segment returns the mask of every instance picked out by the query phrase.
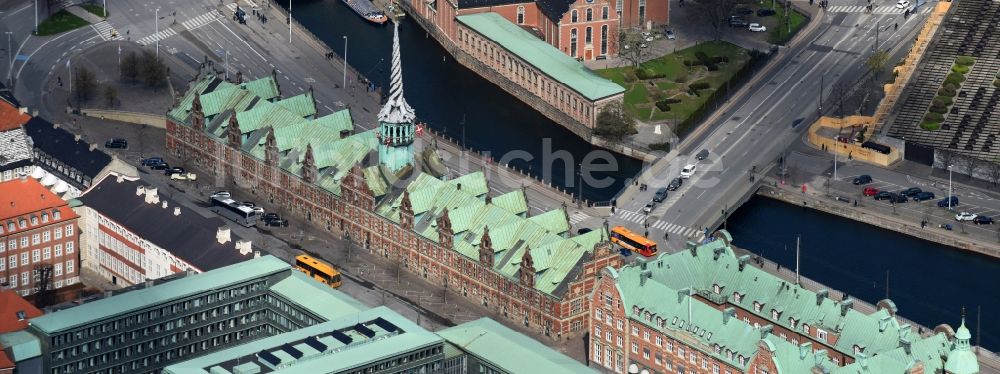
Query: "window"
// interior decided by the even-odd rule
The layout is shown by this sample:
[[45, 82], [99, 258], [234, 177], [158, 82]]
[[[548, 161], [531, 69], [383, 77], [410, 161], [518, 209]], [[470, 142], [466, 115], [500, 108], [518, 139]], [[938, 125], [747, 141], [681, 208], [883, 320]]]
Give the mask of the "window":
[[49, 260], [51, 257], [51, 247], [45, 247], [43, 250], [42, 258], [45, 260]]
[[632, 329], [632, 335], [638, 337], [639, 335], [639, 330], [637, 326], [633, 326]]
[[639, 24], [644, 24], [645, 22], [645, 16], [646, 0], [639, 0], [639, 7], [638, 12]]
[[19, 227], [20, 229], [24, 229], [27, 228], [27, 221], [23, 218], [19, 220]]
[[13, 239], [12, 239], [8, 241], [8, 246], [10, 250], [18, 249], [17, 248], [17, 241]]
[[597, 325], [599, 326], [595, 326], [594, 334], [597, 336], [601, 336], [601, 330], [602, 332], [601, 326]]
[[697, 355], [694, 351], [690, 351], [688, 356], [689, 360], [692, 364], [697, 364]]
[[65, 236], [67, 236], [68, 237], [73, 235], [73, 226], [72, 224], [65, 226]]
[[592, 43], [592, 27], [587, 27], [585, 31], [585, 42], [587, 45], [591, 45]]
[[[577, 57], [578, 30], [574, 28], [569, 31], [571, 31], [570, 45], [571, 53], [571, 57]], [[574, 9], [574, 23], [575, 19], [576, 12]]]
[[6, 251], [6, 241], [0, 240], [0, 253], [2, 253]]
[[587, 8], [586, 11], [586, 21], [588, 21], [588, 22], [593, 20], [593, 12], [591, 8]]
[[648, 342], [650, 337], [650, 334], [648, 330], [647, 331], [643, 331], [643, 336], [644, 340]]
[[39, 249], [34, 249], [32, 252], [32, 262], [35, 263], [39, 262], [41, 259], [41, 250]]
[[612, 342], [612, 332], [610, 331], [606, 331], [605, 334], [605, 340], [609, 342], [609, 343]]
[[29, 219], [31, 219], [31, 225], [33, 226], [38, 225], [38, 217], [34, 216], [33, 216]]
[[48, 213], [42, 213], [41, 218], [42, 216], [42, 223], [46, 223], [49, 222], [49, 217]]
[[4, 270], [6, 269], [5, 262], [5, 258], [1, 257], [0, 258], [0, 271]]
[[29, 253], [27, 252], [22, 252], [20, 256], [20, 263], [23, 265], [28, 265], [29, 263]]
[[601, 320], [602, 318], [602, 313], [603, 313], [601, 309], [595, 309], [595, 317], [597, 320]]
[[810, 329], [808, 324], [803, 324], [803, 332], [807, 335], [811, 334], [810, 333]]
[[61, 276], [62, 274], [62, 263], [58, 263], [58, 262], [53, 265], [53, 272], [54, 276]]
[[673, 344], [672, 340], [668, 340], [667, 343], [667, 349], [665, 349], [669, 352], [673, 352]]
[[632, 353], [638, 353], [638, 344], [634, 342], [631, 345], [631, 349]]
[[523, 24], [524, 22], [524, 14], [525, 10], [524, 6], [518, 6], [517, 11], [517, 23], [519, 24]]
[[762, 304], [758, 303], [759, 302], [754, 302], [753, 307], [755, 312], [760, 312], [762, 307]]
[[27, 247], [29, 244], [29, 237], [25, 236], [23, 237], [21, 237], [20, 244], [22, 248]]
[[31, 236], [32, 245], [37, 245], [41, 243], [41, 238], [40, 234], [36, 233]]
[[8, 222], [8, 232], [12, 232], [16, 230], [15, 225], [13, 222]]
[[61, 239], [63, 236], [62, 230], [54, 230], [54, 239], [57, 240]]
[[45, 230], [47, 231], [43, 232], [42, 239], [43, 242], [49, 242], [51, 239], [51, 235], [49, 230]]
[[603, 20], [607, 20], [609, 16], [609, 8], [606, 6], [602, 8], [602, 18]]
[[817, 329], [817, 335], [818, 339], [822, 341], [826, 341], [827, 337], [827, 332], [823, 330], [819, 329]]
[[618, 335], [616, 341], [618, 347], [622, 347], [623, 345], [623, 339], [621, 335]]
[[61, 212], [58, 210], [54, 210], [53, 213], [53, 219], [57, 220], [61, 218]]
[[647, 360], [651, 359], [650, 358], [650, 353], [649, 349], [645, 348], [643, 348], [643, 358]]
[[24, 286], [28, 286], [29, 284], [29, 272], [26, 271], [21, 273], [21, 284]]
[[713, 364], [713, 369], [712, 373], [715, 374], [719, 374], [720, 372], [720, 368], [718, 364]]
[[742, 298], [742, 295], [736, 292], [733, 293], [733, 298], [736, 303], [740, 303]]
[[17, 279], [18, 279], [16, 275], [10, 275], [9, 278], [10, 287], [14, 288], [18, 287], [18, 283]]
[[58, 244], [54, 246], [54, 255], [55, 257], [59, 257], [62, 256], [62, 245], [60, 244]]
[[72, 253], [73, 253], [74, 247], [74, 242], [68, 242], [65, 244], [66, 252], [67, 254]]
[[624, 330], [623, 329], [623, 321], [620, 319], [619, 319], [616, 321], [617, 325], [617, 329], [620, 331]]
[[602, 348], [600, 343], [598, 342], [594, 342], [594, 347], [593, 349], [594, 355], [593, 359], [595, 363], [601, 364], [601, 356]]
[[12, 255], [10, 256], [9, 257], [9, 264], [11, 268], [16, 268], [18, 265], [17, 261], [17, 257], [16, 255]]
[[571, 15], [571, 23], [575, 23], [578, 22], [578, 11], [576, 10], [572, 10]]
[[656, 336], [655, 339], [655, 344], [658, 346], [662, 346], [663, 342], [663, 340], [661, 336]]
[[861, 353], [861, 349], [860, 346], [856, 345], [855, 344], [853, 348], [854, 350], [854, 354], [857, 355]]
[[771, 317], [772, 315], [772, 319], [777, 320], [778, 320], [779, 316], [779, 312], [776, 310], [772, 310]]

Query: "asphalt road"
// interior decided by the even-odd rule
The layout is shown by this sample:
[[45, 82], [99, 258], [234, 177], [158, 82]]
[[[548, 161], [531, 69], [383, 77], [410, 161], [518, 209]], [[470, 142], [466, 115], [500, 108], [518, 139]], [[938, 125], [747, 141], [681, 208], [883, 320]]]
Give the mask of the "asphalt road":
[[[624, 224], [640, 232], [648, 231], [651, 238], [663, 242], [664, 233], [670, 234], [671, 247], [676, 248], [689, 237], [700, 238], [699, 228], [714, 223], [736, 198], [749, 189], [751, 172], [755, 167], [759, 170], [778, 159], [779, 154], [800, 138], [807, 126], [817, 118], [821, 85], [826, 108], [830, 107], [830, 95], [836, 82], [852, 85], [865, 73], [864, 61], [871, 54], [876, 38], [876, 22], [880, 24], [878, 48], [889, 49], [893, 56], [890, 65], [904, 54], [926, 16], [923, 12], [904, 21], [901, 14], [881, 14], [820, 12], [819, 26], [791, 49], [781, 49], [776, 63], [780, 64], [756, 81], [748, 96], [734, 99], [714, 121], [703, 125], [710, 130], [683, 143], [678, 157], [658, 161], [669, 165], [645, 180], [649, 190], [640, 192], [628, 201], [618, 201], [619, 210], [611, 219], [611, 224]], [[678, 190], [669, 193], [668, 198], [647, 215], [642, 213], [643, 206], [650, 201], [656, 189], [667, 185], [687, 163], [696, 163], [699, 171]], [[709, 159], [698, 162], [692, 156], [703, 149], [710, 150]], [[895, 2], [881, 1], [876, 6], [889, 6]], [[793, 53], [791, 58], [782, 60], [780, 54]], [[893, 27], [894, 22], [899, 24], [898, 31]], [[649, 230], [643, 226], [648, 221]]]

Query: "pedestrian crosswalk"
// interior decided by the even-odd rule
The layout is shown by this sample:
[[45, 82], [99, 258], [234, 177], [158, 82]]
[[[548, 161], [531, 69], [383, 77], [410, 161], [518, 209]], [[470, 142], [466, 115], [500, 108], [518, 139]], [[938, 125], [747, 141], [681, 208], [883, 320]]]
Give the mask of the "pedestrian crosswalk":
[[104, 41], [115, 40], [122, 40], [124, 39], [112, 25], [106, 21], [102, 21], [91, 26]]
[[238, 4], [236, 3], [230, 3], [226, 4], [226, 6], [231, 12], [235, 12], [238, 6]]
[[148, 45], [175, 35], [178, 33], [171, 28], [167, 28], [154, 34], [145, 37], [138, 40], [137, 43], [141, 45]]
[[189, 30], [193, 30], [203, 26], [216, 20], [223, 16], [218, 12], [214, 11], [212, 12], [206, 13], [198, 16], [192, 19], [185, 21], [180, 24]]
[[[827, 8], [827, 12], [838, 13], [863, 13], [867, 11], [867, 7], [860, 5], [841, 5], [839, 6], [831, 6]], [[905, 12], [905, 10], [892, 5], [875, 7], [872, 13], [879, 14], [901, 14]], [[932, 7], [926, 6], [919, 9], [919, 13], [928, 13]]]
[[[651, 224], [650, 227], [667, 233], [681, 235], [685, 237], [699, 237], [703, 234], [697, 229], [675, 224], [662, 220], [657, 220], [656, 222]], [[648, 217], [647, 215], [623, 210], [619, 210], [615, 213], [615, 217], [630, 222], [639, 224], [644, 222]]]
[[569, 217], [569, 221], [571, 225], [575, 225], [589, 218], [590, 218], [590, 216], [582, 212], [577, 211], [579, 212], [575, 212]]

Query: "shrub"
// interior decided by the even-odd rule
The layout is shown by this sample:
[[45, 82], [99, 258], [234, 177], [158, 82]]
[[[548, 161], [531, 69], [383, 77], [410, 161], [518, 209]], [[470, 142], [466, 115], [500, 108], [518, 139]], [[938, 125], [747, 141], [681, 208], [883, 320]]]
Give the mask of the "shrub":
[[936, 106], [932, 105], [929, 109], [930, 112], [936, 113], [940, 113], [942, 114], [947, 112], [947, 108], [946, 107]]
[[728, 57], [723, 55], [724, 56], [717, 56], [712, 59], [712, 62], [715, 64], [725, 63], [729, 62]]
[[957, 65], [968, 66], [972, 65], [975, 63], [975, 59], [973, 57], [967, 56], [959, 56], [956, 60], [955, 62]]
[[959, 65], [954, 65], [951, 70], [956, 73], [963, 74], [963, 75], [968, 73], [970, 69], [970, 67], [969, 66]]
[[965, 79], [964, 75], [957, 73], [951, 73], [946, 77], [945, 82], [947, 83], [951, 83], [956, 85], [956, 86], [960, 84], [965, 81]]
[[933, 99], [933, 100], [942, 102], [945, 106], [949, 106], [953, 104], [953, 98], [948, 96], [938, 96]]
[[665, 100], [660, 100], [662, 101], [657, 101], [655, 105], [659, 110], [663, 112], [667, 112], [670, 111], [669, 103]]
[[993, 84], [994, 86], [1000, 88], [1000, 79], [998, 79], [993, 82]]
[[690, 67], [696, 65], [693, 61], [684, 59], [686, 60], [683, 60], [683, 64], [688, 67]]
[[630, 69], [631, 70], [627, 70], [623, 73], [624, 81], [628, 83], [634, 82], [639, 79], [636, 76], [635, 71]]
[[710, 89], [710, 85], [708, 82], [700, 81], [698, 82], [694, 82], [689, 85], [689, 89], [697, 91], [698, 90]]
[[943, 122], [944, 117], [943, 116], [943, 115], [939, 113], [930, 112], [926, 114], [924, 118], [924, 122]]
[[698, 60], [699, 64], [706, 64], [711, 61], [706, 53], [702, 51], [697, 51], [695, 54], [696, 59]]
[[718, 71], [719, 69], [718, 65], [714, 63], [712, 63], [707, 65], [707, 70], [710, 71]]
[[940, 91], [939, 89], [938, 95], [943, 96], [949, 97], [953, 97], [957, 94], [956, 93], [955, 89], [949, 86], [943, 86]]
[[654, 70], [646, 68], [641, 68], [636, 70], [635, 74], [638, 79], [645, 80], [656, 79], [664, 77], [663, 73], [658, 73]]
[[683, 101], [681, 99], [673, 97], [669, 98], [667, 98], [663, 100], [669, 104], [673, 104], [680, 103]]
[[688, 75], [684, 72], [680, 72], [675, 78], [674, 81], [677, 83], [681, 84], [686, 83], [688, 79]]
[[930, 131], [934, 131], [940, 129], [940, 123], [936, 122], [923, 122], [919, 125], [922, 129]]

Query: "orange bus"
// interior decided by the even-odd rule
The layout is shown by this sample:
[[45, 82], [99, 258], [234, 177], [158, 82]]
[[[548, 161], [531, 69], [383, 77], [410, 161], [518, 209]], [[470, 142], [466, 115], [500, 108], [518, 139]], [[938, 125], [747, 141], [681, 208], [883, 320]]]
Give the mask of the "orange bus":
[[657, 252], [656, 243], [643, 236], [634, 233], [622, 226], [615, 226], [611, 231], [611, 241], [616, 244], [635, 253], [638, 253], [646, 257], [654, 256]]
[[296, 269], [317, 280], [334, 288], [339, 288], [341, 285], [341, 273], [331, 265], [323, 261], [319, 260], [304, 254], [296, 256], [296, 260], [295, 265]]

